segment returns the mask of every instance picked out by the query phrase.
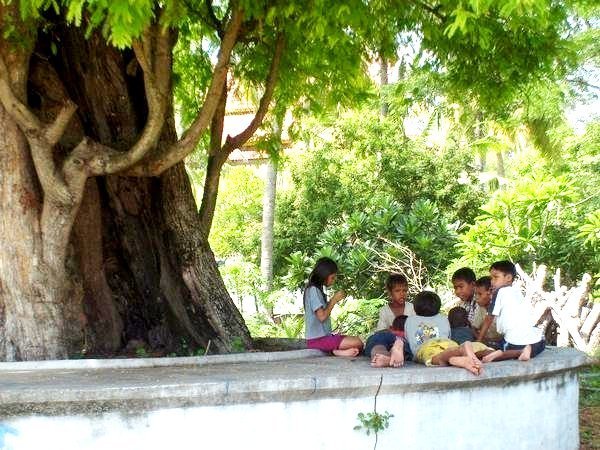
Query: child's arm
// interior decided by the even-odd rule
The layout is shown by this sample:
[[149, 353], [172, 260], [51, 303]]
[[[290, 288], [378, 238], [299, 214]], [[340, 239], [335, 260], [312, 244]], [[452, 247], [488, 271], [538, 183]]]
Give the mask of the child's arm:
[[489, 329], [492, 324], [494, 319], [493, 315], [488, 314], [485, 317], [476, 340], [482, 342], [483, 342], [484, 339]]
[[316, 317], [320, 322], [324, 322], [328, 318], [330, 317], [333, 307], [341, 300], [345, 297], [345, 293], [342, 291], [337, 291], [331, 298], [327, 304], [325, 308], [318, 308], [315, 312]]

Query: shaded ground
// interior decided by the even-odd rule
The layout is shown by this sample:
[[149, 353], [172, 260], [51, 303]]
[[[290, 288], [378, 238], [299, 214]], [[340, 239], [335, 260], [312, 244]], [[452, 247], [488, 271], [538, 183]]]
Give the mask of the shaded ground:
[[582, 450], [600, 449], [600, 365], [596, 364], [595, 366], [588, 369], [581, 373], [580, 404], [580, 437]]

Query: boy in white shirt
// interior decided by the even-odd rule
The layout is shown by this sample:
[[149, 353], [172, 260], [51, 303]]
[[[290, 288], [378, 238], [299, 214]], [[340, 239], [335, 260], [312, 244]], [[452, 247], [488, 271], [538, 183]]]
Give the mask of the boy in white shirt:
[[504, 334], [505, 343], [502, 349], [493, 352], [482, 358], [483, 363], [497, 360], [516, 359], [526, 361], [540, 353], [545, 349], [545, 341], [541, 330], [534, 325], [531, 305], [526, 302], [521, 293], [516, 287], [512, 286], [516, 273], [515, 265], [509, 261], [497, 261], [491, 265], [490, 272], [491, 282], [494, 293], [491, 310], [497, 325], [498, 332]]

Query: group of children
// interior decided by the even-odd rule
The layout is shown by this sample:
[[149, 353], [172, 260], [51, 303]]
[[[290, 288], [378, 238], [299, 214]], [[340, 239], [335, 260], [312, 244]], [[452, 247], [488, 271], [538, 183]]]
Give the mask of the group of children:
[[356, 356], [362, 352], [370, 358], [372, 367], [401, 367], [406, 359], [429, 365], [449, 365], [461, 367], [476, 375], [481, 373], [483, 363], [508, 359], [528, 360], [544, 350], [545, 342], [541, 330], [535, 327], [532, 318], [531, 305], [526, 302], [518, 288], [512, 286], [516, 273], [515, 265], [509, 261], [497, 261], [490, 266], [490, 275], [477, 279], [474, 272], [468, 268], [458, 269], [451, 278], [455, 294], [460, 300], [459, 304], [450, 310], [447, 317], [440, 312], [441, 300], [435, 292], [421, 291], [411, 303], [407, 301], [408, 291], [408, 281], [402, 274], [390, 274], [385, 285], [390, 301], [380, 311], [376, 332], [368, 338], [364, 346], [361, 338], [332, 333], [330, 317], [333, 307], [346, 296], [339, 290], [328, 301], [323, 288], [333, 286], [338, 270], [336, 263], [329, 258], [320, 258], [310, 276], [304, 293], [305, 323], [307, 347], [329, 352], [337, 356]]

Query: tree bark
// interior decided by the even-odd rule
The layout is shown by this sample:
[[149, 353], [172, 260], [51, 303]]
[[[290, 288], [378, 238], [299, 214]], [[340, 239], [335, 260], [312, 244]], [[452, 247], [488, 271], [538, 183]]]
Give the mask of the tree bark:
[[[61, 44], [56, 56], [43, 36], [38, 40], [32, 70], [28, 70], [29, 52], [16, 63], [3, 52], [10, 64], [13, 87], [0, 93], [19, 93], [25, 119], [38, 127], [49, 121], [48, 136], [62, 137], [59, 145], [43, 142], [36, 148], [35, 133], [25, 139], [22, 124], [17, 124], [13, 116], [0, 105], [0, 125], [5, 130], [0, 137], [0, 198], [3, 206], [0, 242], [0, 356], [1, 360], [63, 358], [74, 352], [113, 353], [133, 339], [142, 339], [152, 347], [175, 352], [185, 340], [185, 348], [207, 347], [220, 352], [230, 350], [235, 340], [250, 349], [252, 344], [249, 332], [225, 288], [200, 223], [182, 162], [173, 166], [158, 178], [130, 178], [114, 175], [90, 178], [79, 168], [97, 159], [96, 150], [106, 152], [119, 167], [144, 152], [140, 139], [148, 130], [149, 103], [140, 67], [131, 51], [116, 51], [95, 34], [86, 40], [83, 29], [56, 23], [52, 34]], [[156, 146], [157, 153], [176, 144], [173, 111], [169, 111]], [[70, 123], [64, 105], [72, 100], [78, 107], [76, 116]], [[77, 189], [53, 192], [62, 183], [69, 188], [77, 184]], [[100, 169], [109, 171], [107, 166], [89, 166], [90, 174]]]
[[42, 194], [28, 141], [14, 117], [15, 110], [9, 112], [3, 105], [7, 95], [14, 95], [14, 101], [10, 103], [10, 108], [17, 108], [26, 101], [26, 94], [29, 71], [29, 60], [32, 49], [27, 43], [34, 42], [28, 24], [17, 22], [14, 5], [0, 5], [0, 26], [6, 17], [12, 17], [17, 26], [22, 28], [23, 45], [9, 50], [7, 42], [0, 39], [0, 57], [2, 61], [2, 91], [3, 101], [0, 105], [0, 127], [3, 131], [0, 135], [0, 202], [2, 209], [0, 224], [0, 360], [40, 359], [65, 357], [82, 335], [81, 312], [82, 291], [77, 270], [48, 254], [50, 248], [66, 254], [68, 241], [58, 242], [55, 236], [43, 236], [49, 232], [43, 223], [44, 214], [59, 221], [69, 221], [70, 210], [66, 208], [56, 208], [48, 202], [48, 207], [44, 207]]
[[[84, 273], [85, 287], [101, 286], [104, 293], [107, 287], [111, 295], [86, 292], [87, 305], [90, 352], [114, 351], [132, 340], [142, 340], [152, 347], [175, 352], [185, 340], [185, 348], [207, 347], [210, 340], [212, 349], [219, 352], [228, 351], [234, 338], [239, 337], [246, 347], [251, 347], [251, 341], [247, 328], [227, 292], [218, 272], [216, 263], [202, 230], [184, 167], [180, 162], [158, 178], [134, 178], [111, 176], [98, 178], [99, 204], [95, 214], [101, 217], [102, 241], [94, 240], [89, 227], [77, 226], [87, 231], [79, 235], [78, 243], [86, 242], [93, 250], [78, 248], [83, 267], [98, 267], [97, 255], [102, 255], [105, 276], [99, 279], [95, 271]], [[84, 125], [86, 133], [105, 145], [121, 149], [129, 147], [140, 132], [147, 113], [144, 92], [139, 89], [141, 73], [128, 74], [135, 62], [129, 52], [120, 53], [97, 42], [91, 42], [78, 35], [72, 37], [71, 51], [62, 58], [64, 66], [69, 63], [75, 87], [70, 93], [80, 107], [80, 114], [90, 121]], [[172, 145], [176, 140], [173, 112], [169, 111], [158, 146], [158, 150]], [[85, 63], [91, 53], [96, 62], [93, 73]]]
[[[274, 225], [276, 194], [278, 167], [277, 159], [271, 157], [267, 163], [266, 170], [266, 179], [265, 188], [263, 196], [263, 205], [260, 265], [263, 290], [270, 291], [273, 286], [273, 256], [274, 234]], [[276, 116], [276, 121], [274, 125], [274, 135], [277, 140], [279, 148], [281, 148], [281, 140], [283, 129], [283, 123], [285, 115], [285, 111]]]
[[262, 227], [261, 246], [261, 255], [260, 266], [264, 291], [270, 291], [273, 286], [273, 261], [274, 219], [277, 177], [277, 162], [271, 158], [266, 165], [266, 180], [263, 201]]
[[501, 152], [500, 150], [496, 152], [497, 162], [497, 172], [498, 176], [503, 177], [505, 176], [504, 159], [502, 151]]
[[381, 63], [380, 66], [380, 83], [382, 94], [381, 92], [382, 97], [380, 109], [380, 113], [382, 117], [387, 116], [389, 110], [389, 106], [388, 102], [384, 99], [383, 94], [383, 88], [389, 84], [388, 77], [388, 61], [383, 55], [380, 58]]

